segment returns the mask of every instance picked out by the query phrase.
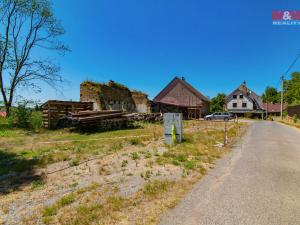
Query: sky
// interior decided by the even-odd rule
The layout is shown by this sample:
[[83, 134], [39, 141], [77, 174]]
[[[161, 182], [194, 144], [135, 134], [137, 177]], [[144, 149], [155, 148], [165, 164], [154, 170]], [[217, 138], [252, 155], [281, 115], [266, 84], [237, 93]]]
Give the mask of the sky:
[[[65, 80], [58, 92], [42, 84], [42, 93], [36, 94], [26, 90], [21, 93], [24, 97], [31, 98], [42, 102], [49, 99], [72, 100], [79, 100], [80, 92], [80, 83], [87, 79], [98, 82], [105, 82], [112, 80], [124, 84], [130, 88], [140, 90], [148, 94], [150, 99], [154, 98], [175, 76], [184, 76], [186, 80], [202, 93], [211, 98], [221, 92], [228, 94], [243, 82], [247, 82], [248, 87], [258, 94], [262, 94], [266, 86], [270, 85], [279, 88], [280, 84], [279, 79], [285, 72], [300, 51], [300, 26], [272, 26], [272, 10], [300, 10], [300, 0], [223, 0], [102, 0], [53, 0], [54, 11], [56, 16], [62, 23], [67, 32], [62, 39], [72, 50], [63, 57], [50, 54], [58, 61], [62, 69], [61, 74]], [[291, 71], [300, 71], [300, 62], [297, 62]]]

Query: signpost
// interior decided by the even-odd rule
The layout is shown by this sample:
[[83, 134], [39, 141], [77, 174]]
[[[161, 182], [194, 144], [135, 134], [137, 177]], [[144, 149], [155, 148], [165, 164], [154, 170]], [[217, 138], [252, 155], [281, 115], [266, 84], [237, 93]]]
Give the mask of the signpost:
[[[180, 113], [165, 113], [163, 117], [164, 125], [164, 140], [166, 144], [170, 145], [175, 144], [174, 142], [181, 143], [182, 141], [182, 114]], [[173, 135], [173, 139], [172, 137]]]
[[224, 124], [225, 125], [224, 130], [224, 145], [225, 147], [228, 143], [228, 134], [227, 123], [229, 122], [225, 121]]

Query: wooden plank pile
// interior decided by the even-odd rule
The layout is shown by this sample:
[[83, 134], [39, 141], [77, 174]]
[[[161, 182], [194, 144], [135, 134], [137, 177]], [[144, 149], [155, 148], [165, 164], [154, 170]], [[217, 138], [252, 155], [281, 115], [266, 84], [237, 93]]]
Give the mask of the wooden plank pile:
[[111, 110], [93, 111], [93, 102], [82, 102], [62, 101], [58, 101], [52, 100], [47, 102], [42, 105], [43, 115], [43, 119], [44, 127], [51, 129], [63, 128], [70, 127], [74, 127], [83, 130], [91, 130], [95, 129], [100, 130], [106, 130], [119, 129], [131, 126], [133, 121], [158, 122], [162, 121], [162, 113], [135, 113], [129, 114], [124, 112], [120, 110]]
[[67, 120], [72, 121], [72, 125], [80, 129], [92, 129], [94, 128], [104, 130], [121, 129], [121, 128], [129, 126], [129, 120], [125, 115], [126, 113], [122, 112], [124, 111], [114, 110], [105, 110], [101, 111], [82, 111], [75, 113], [70, 113], [67, 119]]
[[89, 110], [93, 110], [93, 103], [91, 102], [81, 102], [65, 101], [49, 100], [42, 105], [43, 120], [43, 124], [45, 128], [52, 129], [54, 129], [61, 125], [59, 123], [61, 119], [61, 118], [66, 117], [71, 112], [73, 113], [81, 111]]

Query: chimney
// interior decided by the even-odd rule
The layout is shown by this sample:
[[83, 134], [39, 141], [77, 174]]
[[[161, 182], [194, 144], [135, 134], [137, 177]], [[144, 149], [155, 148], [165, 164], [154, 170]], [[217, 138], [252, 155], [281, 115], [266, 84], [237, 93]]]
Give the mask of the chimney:
[[186, 80], [185, 77], [182, 76], [181, 78], [184, 82]]

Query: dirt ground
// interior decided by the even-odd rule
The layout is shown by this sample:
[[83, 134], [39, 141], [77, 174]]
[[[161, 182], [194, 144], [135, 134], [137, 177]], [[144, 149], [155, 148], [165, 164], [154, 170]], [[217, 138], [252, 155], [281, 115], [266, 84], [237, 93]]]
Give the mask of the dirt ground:
[[[18, 154], [18, 160], [24, 152], [20, 150], [31, 141], [31, 153], [34, 159], [36, 152], [42, 152], [45, 146], [47, 152], [51, 151], [51, 160], [64, 152], [64, 160], [54, 160], [39, 164], [29, 171], [13, 171], [3, 172], [0, 178], [1, 190], [0, 201], [0, 224], [141, 224], [156, 224], [160, 215], [167, 209], [175, 206], [178, 201], [191, 186], [203, 176], [209, 168], [214, 167], [214, 160], [220, 157], [226, 152], [230, 150], [230, 146], [226, 147], [220, 147], [224, 137], [224, 122], [189, 121], [184, 123], [184, 142], [175, 146], [165, 146], [162, 137], [162, 125], [143, 124], [139, 131], [135, 130], [129, 130], [107, 134], [103, 133], [83, 137], [79, 134], [64, 133], [59, 135], [43, 134], [33, 137], [22, 133], [13, 137], [0, 138], [0, 143], [5, 143], [0, 151]], [[243, 132], [246, 126], [245, 124], [228, 123], [228, 132], [230, 144], [234, 142]], [[76, 150], [76, 146], [84, 144], [84, 146]]]

